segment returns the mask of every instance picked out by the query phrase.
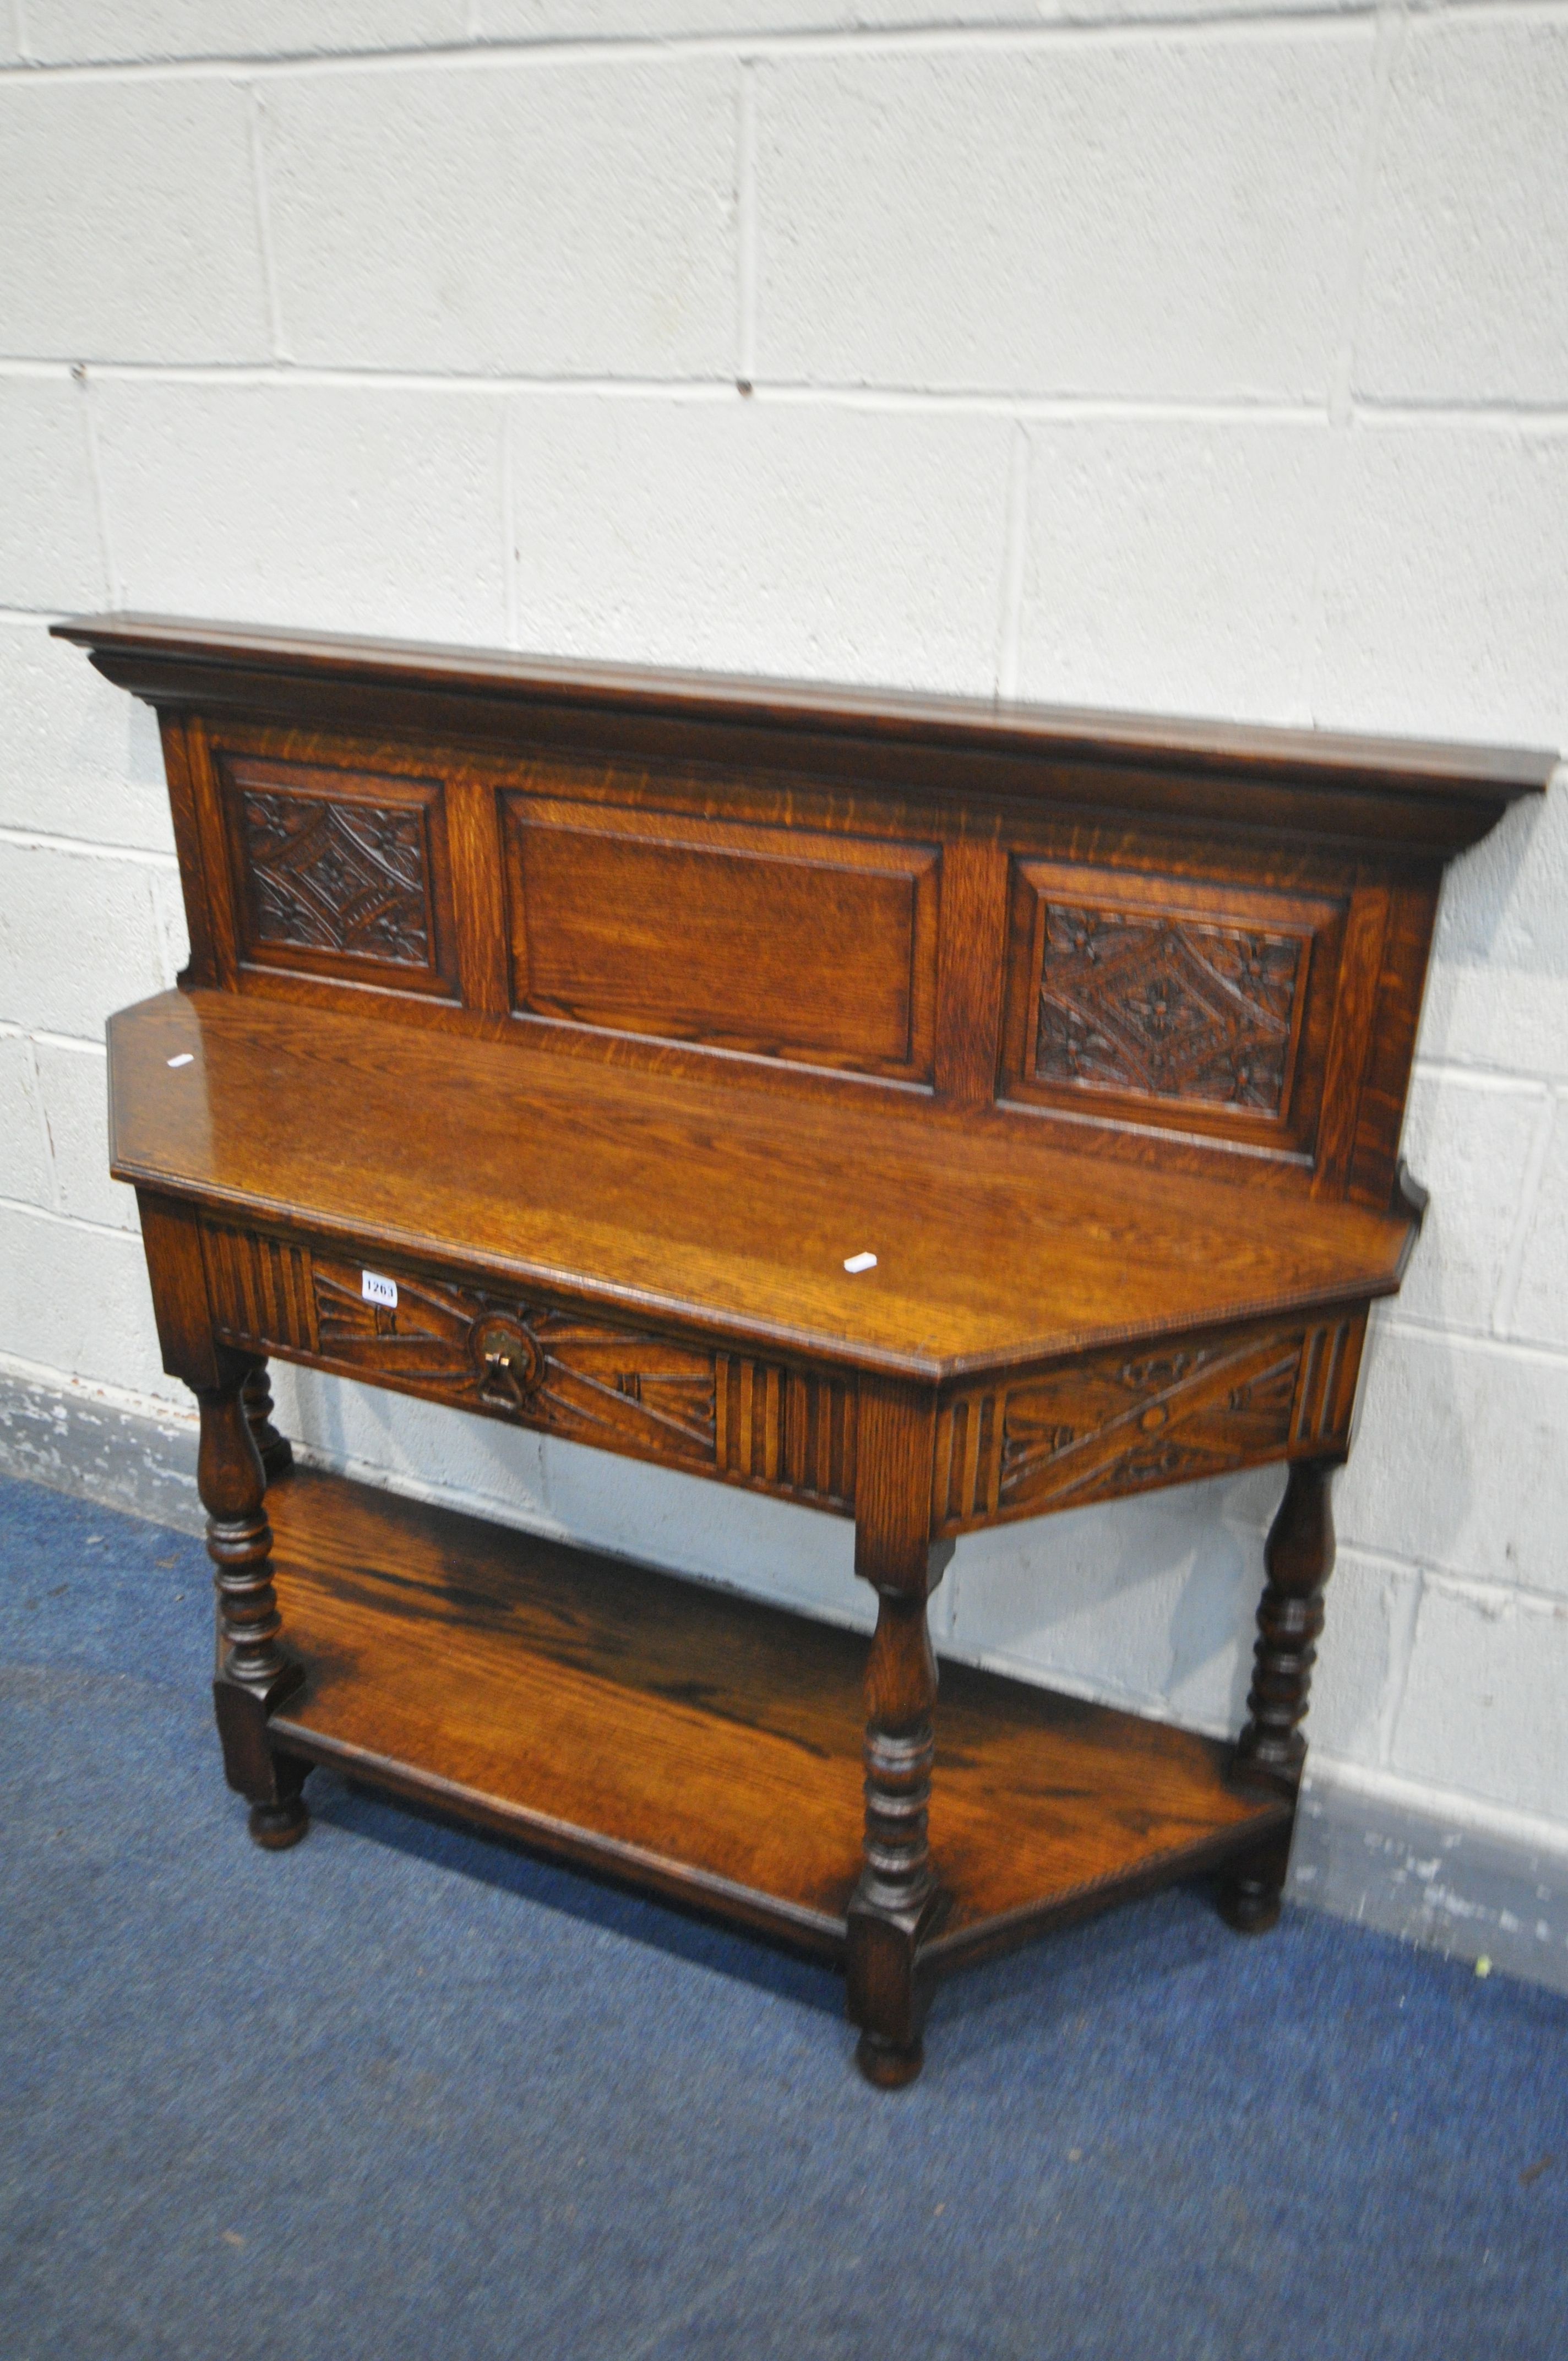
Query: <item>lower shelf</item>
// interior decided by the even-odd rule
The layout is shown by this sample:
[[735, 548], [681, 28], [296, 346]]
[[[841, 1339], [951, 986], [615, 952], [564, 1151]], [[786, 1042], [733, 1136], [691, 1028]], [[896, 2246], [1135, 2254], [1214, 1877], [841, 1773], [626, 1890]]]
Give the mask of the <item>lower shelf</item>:
[[[268, 1491], [285, 1637], [310, 1677], [270, 1726], [285, 1749], [839, 1961], [861, 1855], [862, 1637], [728, 1593], [306, 1470], [293, 1470]], [[1236, 1794], [1225, 1784], [1227, 1749], [1204, 1738], [948, 1662], [942, 1670], [930, 1841], [951, 1905], [925, 1953], [933, 1971], [956, 1965], [1116, 1898], [1219, 1864], [1288, 1821], [1288, 1806]]]

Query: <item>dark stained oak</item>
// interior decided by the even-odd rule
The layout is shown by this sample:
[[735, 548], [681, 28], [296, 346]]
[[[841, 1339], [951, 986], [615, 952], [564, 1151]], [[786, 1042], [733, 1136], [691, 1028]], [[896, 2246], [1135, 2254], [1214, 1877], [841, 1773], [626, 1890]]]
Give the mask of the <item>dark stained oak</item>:
[[[214, 1695], [226, 1772], [265, 1846], [305, 1833], [304, 1777], [324, 1762], [839, 1962], [863, 2073], [890, 2089], [918, 2073], [931, 1984], [942, 1971], [1163, 1879], [1219, 1869], [1230, 1923], [1257, 1932], [1277, 1916], [1306, 1744], [1300, 1729], [1332, 1549], [1329, 1481], [1349, 1451], [1369, 1307], [1398, 1289], [1425, 1203], [1398, 1153], [1442, 868], [1551, 774], [1550, 755], [658, 673], [133, 616], [53, 626], [159, 713], [192, 951], [178, 990], [116, 1015], [108, 1028], [113, 1171], [136, 1186], [163, 1364], [195, 1390], [223, 1648]], [[1266, 1560], [1247, 1727], [1227, 1746], [936, 1659], [927, 1599], [967, 1532], [1267, 1463], [1289, 1469]], [[273, 1356], [854, 1519], [856, 1572], [877, 1603], [870, 1641], [705, 1587], [291, 1468], [265, 1374]]]

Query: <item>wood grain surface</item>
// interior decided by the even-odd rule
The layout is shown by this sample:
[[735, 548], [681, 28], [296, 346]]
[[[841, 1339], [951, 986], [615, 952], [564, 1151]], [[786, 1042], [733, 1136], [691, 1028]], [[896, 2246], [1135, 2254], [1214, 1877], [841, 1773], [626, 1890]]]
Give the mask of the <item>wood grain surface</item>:
[[[111, 1022], [115, 1177], [213, 1209], [241, 1208], [323, 1234], [507, 1275], [558, 1298], [848, 1364], [930, 1378], [1041, 1361], [1102, 1345], [1391, 1292], [1413, 1231], [1409, 1218], [1348, 1205], [1293, 1203], [1288, 1223], [1269, 1192], [1057, 1153], [1041, 1130], [825, 1100], [804, 1104], [403, 1028], [377, 1020], [220, 993], [162, 994]], [[849, 1275], [846, 1258], [874, 1252], [876, 1268]]]
[[645, 667], [118, 611], [71, 619], [50, 626], [53, 633], [89, 649], [107, 676], [150, 690], [161, 664], [170, 691], [189, 695], [204, 674], [214, 697], [244, 677], [247, 701], [262, 699], [258, 682], [272, 682], [271, 703], [284, 682], [302, 682], [469, 693], [516, 708], [524, 701], [650, 709], [686, 723], [712, 711], [806, 730], [850, 726], [892, 743], [949, 731], [1006, 748], [1068, 754], [1108, 750], [1232, 770], [1242, 766], [1385, 779], [1432, 790], [1490, 787], [1506, 795], [1542, 790], [1557, 757], [1542, 751], [1075, 708]]
[[[861, 1861], [861, 1691], [866, 1638], [716, 1589], [298, 1468], [268, 1491], [275, 1584], [290, 1643], [309, 1665], [309, 1684], [269, 1725], [276, 1744], [456, 1809], [531, 1843], [734, 1917], [837, 1960]], [[950, 1663], [942, 1664], [930, 1853], [948, 1903], [932, 1953], [948, 1964], [1147, 1882], [1183, 1875], [1233, 1853], [1287, 1814], [1279, 1803], [1245, 1798], [1225, 1784], [1228, 1749], [1194, 1736]]]

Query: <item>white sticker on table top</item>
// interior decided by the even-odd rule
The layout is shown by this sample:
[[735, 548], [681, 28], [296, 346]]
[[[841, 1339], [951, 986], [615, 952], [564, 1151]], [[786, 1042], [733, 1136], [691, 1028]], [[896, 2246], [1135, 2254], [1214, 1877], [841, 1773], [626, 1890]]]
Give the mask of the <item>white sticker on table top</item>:
[[397, 1306], [399, 1300], [398, 1283], [390, 1278], [367, 1270], [362, 1270], [362, 1297], [367, 1301], [392, 1308]]
[[875, 1268], [879, 1259], [873, 1252], [863, 1251], [844, 1259], [843, 1269], [849, 1274], [858, 1274]]

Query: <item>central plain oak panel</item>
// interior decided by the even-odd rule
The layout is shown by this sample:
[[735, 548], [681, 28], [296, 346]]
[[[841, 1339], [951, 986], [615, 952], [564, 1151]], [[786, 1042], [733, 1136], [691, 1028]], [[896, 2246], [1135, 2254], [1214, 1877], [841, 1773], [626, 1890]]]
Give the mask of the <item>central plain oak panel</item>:
[[848, 838], [798, 829], [594, 806], [586, 802], [512, 794], [504, 798], [514, 1009], [521, 1016], [929, 1084], [932, 1071], [940, 855], [936, 846]]

